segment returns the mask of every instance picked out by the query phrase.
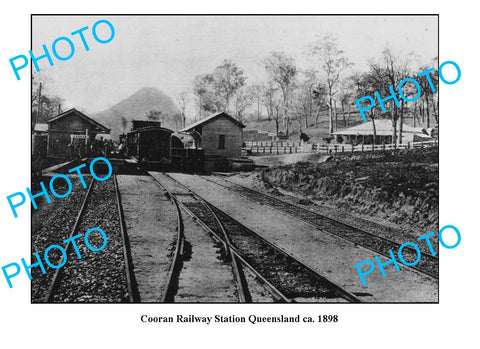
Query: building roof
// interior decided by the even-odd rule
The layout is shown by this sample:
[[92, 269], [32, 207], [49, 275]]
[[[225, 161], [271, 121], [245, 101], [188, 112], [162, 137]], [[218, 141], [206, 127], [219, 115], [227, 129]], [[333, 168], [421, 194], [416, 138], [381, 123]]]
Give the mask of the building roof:
[[66, 111], [53, 117], [45, 122], [50, 123], [58, 120], [64, 117], [73, 113], [87, 122], [92, 124], [96, 126], [104, 133], [109, 133], [110, 129], [104, 126], [93, 119], [87, 116], [74, 108], [71, 109]]
[[167, 132], [171, 134], [175, 132], [174, 131], [169, 129], [157, 126], [148, 126], [140, 128], [139, 128], [129, 132], [126, 134], [132, 134], [141, 132], [152, 131], [162, 131]]
[[229, 119], [238, 126], [242, 128], [245, 128], [246, 126], [225, 112], [219, 112], [221, 113], [213, 114], [194, 123], [180, 130], [179, 132], [186, 132], [191, 130], [195, 128], [200, 125], [208, 123], [219, 117], [223, 116]]
[[[356, 126], [343, 130], [338, 131], [333, 134], [338, 135], [373, 135], [373, 125], [372, 120], [368, 122], [364, 122]], [[392, 123], [390, 119], [380, 119], [375, 120], [376, 136], [388, 136], [392, 135]], [[426, 134], [425, 129], [420, 127], [414, 127], [404, 124], [403, 125], [403, 133]]]
[[36, 125], [35, 123], [34, 130], [36, 132], [47, 132], [48, 130], [48, 124], [44, 123], [37, 123]]

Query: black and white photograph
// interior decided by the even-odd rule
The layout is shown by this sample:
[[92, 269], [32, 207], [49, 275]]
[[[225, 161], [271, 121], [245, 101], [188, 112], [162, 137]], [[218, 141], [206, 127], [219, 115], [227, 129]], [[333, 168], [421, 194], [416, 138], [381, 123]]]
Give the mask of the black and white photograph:
[[[31, 93], [31, 238], [32, 264], [38, 251], [44, 268], [31, 267], [31, 303], [438, 303], [439, 293], [439, 234], [428, 234], [439, 231], [439, 35], [439, 15], [31, 15], [32, 52]], [[19, 70], [23, 80], [29, 73]]]
[[0, 323], [2, 348], [49, 348], [66, 345], [69, 349], [102, 348], [291, 348], [473, 348], [476, 342], [479, 285], [476, 258], [480, 244], [475, 199], [479, 197], [477, 153], [480, 119], [474, 113], [478, 80], [475, 6], [465, 3], [406, 0], [397, 4], [378, 0], [321, 2], [298, 0], [224, 2], [218, 0], [162, 2], [36, 1], [0, 4], [2, 108], [0, 192]]

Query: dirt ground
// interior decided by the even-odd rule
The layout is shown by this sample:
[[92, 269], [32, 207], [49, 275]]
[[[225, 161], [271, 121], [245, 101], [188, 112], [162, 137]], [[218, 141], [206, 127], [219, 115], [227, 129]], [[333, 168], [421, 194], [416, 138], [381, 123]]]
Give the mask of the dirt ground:
[[[176, 179], [193, 190], [204, 198], [268, 240], [290, 253], [303, 262], [309, 265], [331, 280], [352, 293], [357, 294], [364, 302], [438, 302], [438, 280], [426, 276], [406, 267], [402, 267], [400, 272], [395, 272], [393, 267], [387, 269], [387, 277], [383, 279], [379, 271], [368, 276], [368, 286], [363, 286], [354, 265], [366, 259], [373, 259], [376, 253], [355, 244], [314, 228], [310, 225], [283, 214], [267, 206], [258, 204], [203, 178], [199, 176], [183, 174], [170, 174]], [[387, 260], [381, 256], [382, 261]]]
[[[313, 154], [291, 154], [295, 155], [307, 155], [303, 157], [294, 157], [289, 155], [268, 159], [262, 158], [256, 163], [269, 164], [269, 168], [263, 169], [247, 174], [240, 174], [230, 177], [230, 180], [262, 190], [291, 196], [313, 208], [327, 211], [331, 209], [338, 210], [341, 216], [353, 215], [363, 220], [375, 222], [411, 236], [417, 237], [432, 231], [438, 231], [438, 149], [419, 149], [406, 151], [366, 153], [330, 157]], [[303, 159], [299, 162], [294, 162], [299, 158]]]

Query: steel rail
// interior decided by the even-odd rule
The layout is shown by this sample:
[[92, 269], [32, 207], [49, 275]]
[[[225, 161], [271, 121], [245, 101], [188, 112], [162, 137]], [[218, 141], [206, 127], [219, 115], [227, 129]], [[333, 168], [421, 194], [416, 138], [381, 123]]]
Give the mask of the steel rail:
[[[243, 273], [238, 265], [238, 261], [236, 256], [232, 254], [232, 253], [227, 242], [219, 237], [197, 217], [178, 199], [176, 195], [171, 192], [156, 178], [147, 171], [143, 170], [163, 189], [176, 205], [178, 212], [180, 218], [181, 214], [180, 206], [190, 215], [195, 218], [198, 223], [207, 231], [213, 234], [216, 238], [216, 240], [222, 243], [224, 247], [225, 254], [230, 257], [233, 272], [237, 286], [238, 294], [240, 302], [251, 302], [251, 297], [249, 293]], [[171, 291], [165, 293], [161, 301], [173, 301], [173, 295], [174, 291], [171, 290], [175, 267], [174, 267], [177, 262], [179, 254], [177, 254], [178, 249], [177, 247], [175, 254], [173, 265], [170, 269], [170, 273], [167, 284], [168, 284], [167, 290]], [[222, 229], [220, 222], [208, 205], [204, 204], [204, 207], [213, 215], [219, 226]], [[184, 238], [183, 221], [179, 222], [180, 227], [181, 225], [182, 247], [183, 247]], [[194, 196], [192, 192], [192, 196]]]
[[161, 298], [160, 302], [165, 303], [170, 303], [174, 302], [174, 298], [176, 291], [176, 281], [178, 281], [178, 276], [181, 269], [182, 261], [183, 261], [184, 249], [185, 236], [184, 235], [184, 226], [183, 219], [180, 208], [176, 199], [163, 187], [166, 191], [167, 195], [175, 206], [177, 211], [177, 240], [174, 254], [167, 278], [167, 282], [164, 293]]
[[[260, 235], [245, 226], [223, 211], [213, 205], [198, 194], [193, 192], [192, 190], [167, 174], [164, 174], [190, 192], [192, 195], [208, 205], [213, 211], [217, 210], [223, 214], [247, 231], [275, 250], [286, 256], [302, 266], [317, 278], [330, 286], [344, 297], [348, 301], [357, 303], [361, 302], [355, 295], [345, 290], [340, 286], [320, 274], [307, 264], [300, 261], [292, 255], [264, 238]], [[239, 257], [244, 265], [248, 264], [249, 268], [257, 275], [262, 275], [249, 264], [247, 263], [245, 259], [235, 246], [234, 247], [228, 239], [227, 243], [232, 251]], [[281, 294], [284, 300], [292, 301], [279, 290], [269, 283], [269, 286], [273, 287], [276, 291], [277, 295]], [[218, 219], [222, 221], [215, 212], [214, 212]], [[262, 277], [264, 281], [268, 281]]]
[[118, 185], [117, 178], [116, 174], [113, 174], [115, 191], [116, 195], [116, 200], [118, 211], [120, 226], [121, 238], [122, 236], [123, 253], [125, 265], [125, 269], [127, 285], [127, 289], [129, 297], [129, 302], [135, 303], [140, 302], [140, 298], [136, 280], [135, 275], [133, 269], [133, 263], [131, 255], [130, 245], [127, 232], [124, 213], [122, 204], [121, 199], [121, 194]]
[[[92, 177], [86, 194], [78, 214], [70, 235], [69, 238], [70, 239], [74, 236], [78, 229], [80, 224], [81, 219], [84, 213], [91, 192], [94, 185], [95, 179]], [[64, 267], [56, 269], [54, 276], [51, 282], [44, 300], [45, 303], [49, 303], [53, 301], [54, 294], [58, 287], [62, 276]], [[67, 256], [72, 245], [70, 240], [65, 249]], [[62, 254], [59, 265], [62, 265], [64, 259]]]
[[[269, 201], [268, 206], [277, 211], [288, 215], [299, 221], [301, 221], [325, 232], [360, 246], [366, 249], [380, 254], [391, 259], [391, 256], [380, 248], [369, 246], [365, 243], [344, 235], [335, 231], [327, 230], [319, 224], [313, 222], [307, 218], [302, 218], [299, 214], [295, 214], [277, 206], [289, 207], [298, 212], [304, 212], [309, 215], [317, 217], [340, 227], [344, 227], [357, 232], [363, 235], [395, 246], [397, 251], [401, 244], [387, 238], [379, 236], [356, 227], [344, 222], [323, 215], [283, 200], [273, 197], [270, 195], [259, 191], [233, 182], [225, 178], [221, 177], [221, 179], [241, 189], [240, 190], [221, 184], [203, 176], [200, 177], [206, 180], [223, 187], [251, 201], [264, 205], [265, 203], [241, 192], [243, 190], [264, 198]], [[438, 279], [438, 273], [433, 273], [416, 266], [405, 266], [405, 267], [416, 271], [434, 278]], [[438, 257], [423, 253], [422, 255], [433, 263], [438, 265]], [[403, 250], [413, 252], [413, 248], [407, 247]]]

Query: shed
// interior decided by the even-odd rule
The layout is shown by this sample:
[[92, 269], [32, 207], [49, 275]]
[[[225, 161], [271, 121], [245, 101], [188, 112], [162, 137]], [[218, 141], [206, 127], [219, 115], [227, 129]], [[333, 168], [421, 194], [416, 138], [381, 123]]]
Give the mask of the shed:
[[86, 144], [94, 141], [97, 134], [102, 133], [109, 134], [111, 130], [74, 108], [72, 108], [46, 121], [48, 126], [47, 156], [53, 158], [68, 158], [68, 145], [75, 139]]
[[179, 131], [190, 134], [195, 139], [195, 147], [203, 149], [206, 157], [237, 158], [241, 158], [241, 151], [243, 139], [243, 129], [246, 126], [225, 112], [221, 112], [209, 116], [190, 125]]

